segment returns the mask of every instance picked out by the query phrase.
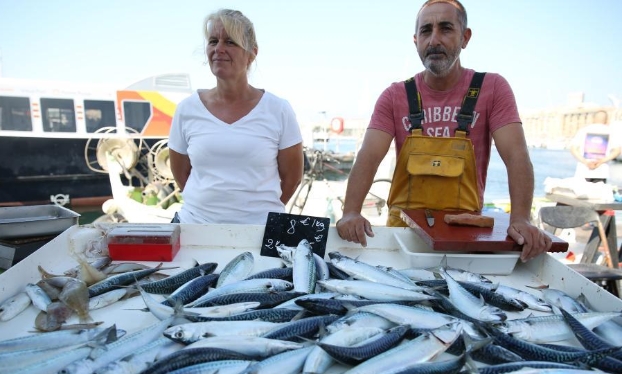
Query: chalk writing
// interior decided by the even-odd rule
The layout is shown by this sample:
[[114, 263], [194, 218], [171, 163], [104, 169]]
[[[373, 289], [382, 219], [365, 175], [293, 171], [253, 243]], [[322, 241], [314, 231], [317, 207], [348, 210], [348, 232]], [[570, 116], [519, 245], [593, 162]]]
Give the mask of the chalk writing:
[[295, 247], [299, 244], [301, 240], [306, 239], [312, 246], [314, 252], [319, 255], [324, 256], [330, 221], [328, 217], [318, 217], [270, 212], [268, 215], [261, 250], [261, 255], [278, 257], [278, 253], [276, 247], [280, 245]]

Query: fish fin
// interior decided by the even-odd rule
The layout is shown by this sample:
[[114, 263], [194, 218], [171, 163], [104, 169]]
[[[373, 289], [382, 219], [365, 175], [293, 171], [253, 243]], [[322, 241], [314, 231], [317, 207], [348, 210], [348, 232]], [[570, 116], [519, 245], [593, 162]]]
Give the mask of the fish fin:
[[536, 286], [526, 285], [526, 287], [538, 290], [547, 289], [549, 288], [549, 285], [542, 285]]
[[305, 310], [301, 310], [299, 313], [294, 316], [291, 320], [292, 322], [304, 318], [304, 315], [305, 317], [307, 311]]

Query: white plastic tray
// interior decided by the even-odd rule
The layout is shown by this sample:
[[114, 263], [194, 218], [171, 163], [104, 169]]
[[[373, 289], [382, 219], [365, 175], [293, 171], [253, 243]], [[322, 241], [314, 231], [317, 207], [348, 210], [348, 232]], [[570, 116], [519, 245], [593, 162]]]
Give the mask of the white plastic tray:
[[419, 268], [428, 268], [440, 265], [443, 257], [447, 256], [447, 266], [481, 274], [490, 275], [510, 275], [513, 271], [520, 256], [520, 252], [499, 252], [490, 254], [450, 252], [440, 252], [432, 250], [429, 246], [422, 244], [421, 240], [411, 231], [401, 231], [393, 233], [401, 249], [408, 257], [410, 267]]

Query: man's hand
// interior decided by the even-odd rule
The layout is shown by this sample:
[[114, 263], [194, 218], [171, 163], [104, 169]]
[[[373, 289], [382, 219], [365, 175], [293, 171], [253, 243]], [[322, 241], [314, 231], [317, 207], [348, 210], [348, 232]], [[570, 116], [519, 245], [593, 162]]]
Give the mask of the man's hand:
[[372, 237], [374, 236], [370, 222], [359, 213], [348, 213], [343, 215], [341, 219], [336, 223], [336, 227], [341, 238], [350, 242], [359, 243], [365, 248], [367, 245], [367, 236]]
[[507, 231], [508, 235], [520, 245], [523, 245], [521, 256], [521, 261], [525, 262], [532, 259], [541, 254], [547, 252], [551, 248], [552, 242], [551, 238], [543, 231], [526, 220], [510, 222], [510, 224]]

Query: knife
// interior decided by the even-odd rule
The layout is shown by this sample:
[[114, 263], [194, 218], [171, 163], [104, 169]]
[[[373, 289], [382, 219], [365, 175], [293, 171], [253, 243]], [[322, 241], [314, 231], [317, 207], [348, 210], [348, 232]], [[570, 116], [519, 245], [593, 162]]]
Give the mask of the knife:
[[434, 225], [434, 217], [432, 213], [429, 209], [425, 209], [425, 214], [428, 226], [431, 227], [435, 226]]

